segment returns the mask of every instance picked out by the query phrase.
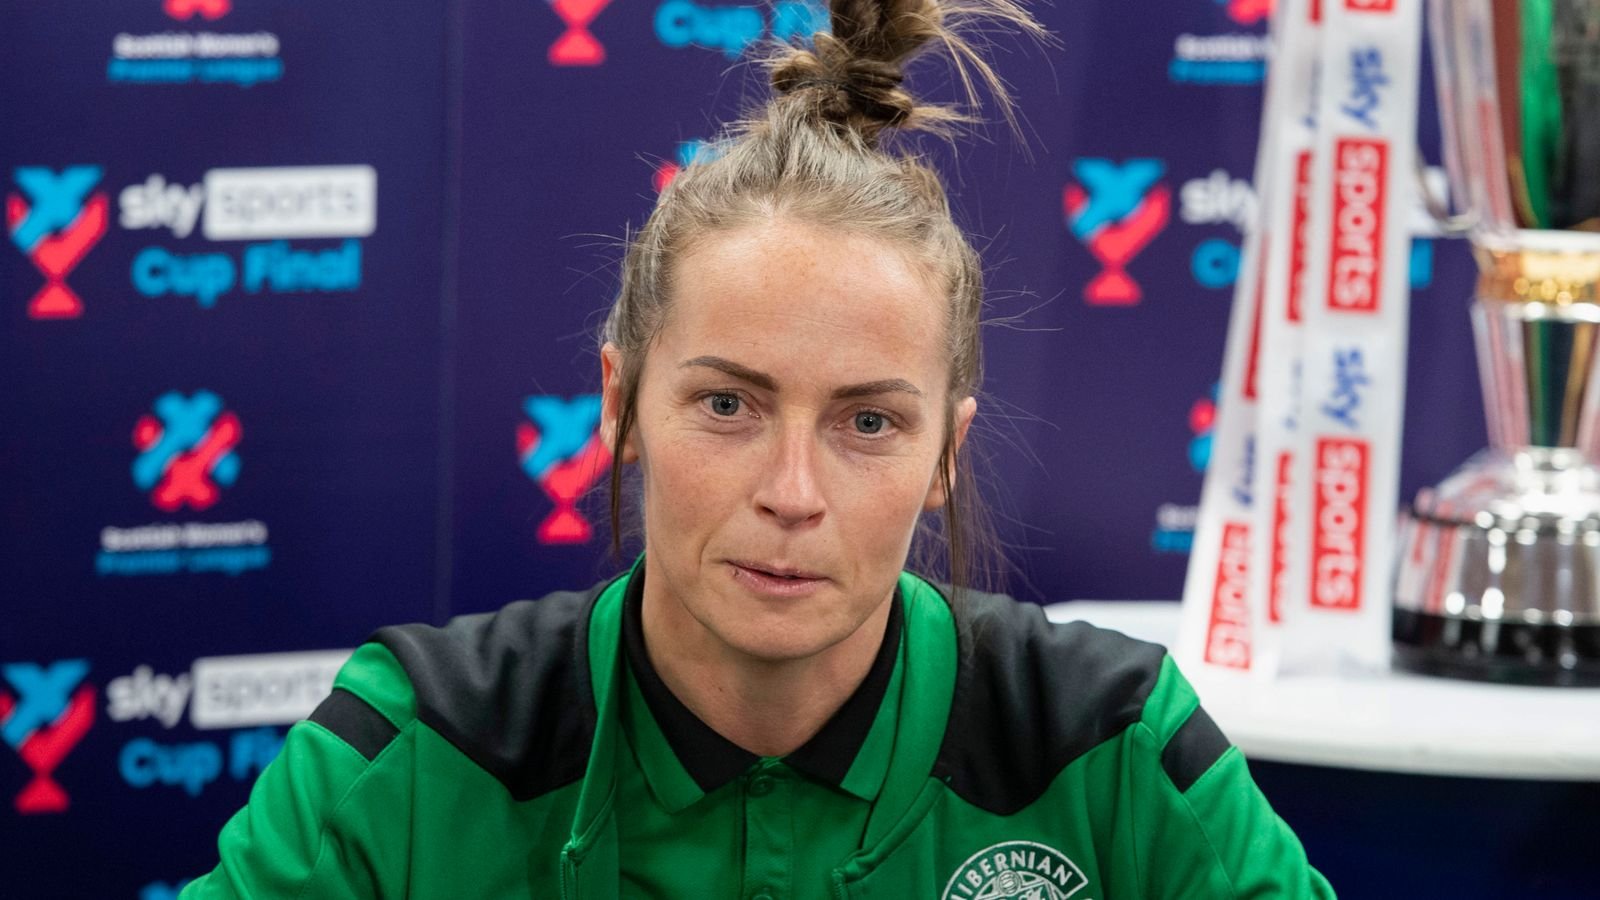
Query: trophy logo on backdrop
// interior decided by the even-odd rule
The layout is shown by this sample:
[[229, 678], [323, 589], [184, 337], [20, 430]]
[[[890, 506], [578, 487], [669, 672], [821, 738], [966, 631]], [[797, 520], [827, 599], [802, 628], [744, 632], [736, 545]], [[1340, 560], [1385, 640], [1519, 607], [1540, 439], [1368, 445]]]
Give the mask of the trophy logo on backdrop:
[[1219, 4], [1224, 5], [1228, 16], [1235, 22], [1242, 25], [1256, 25], [1266, 20], [1271, 13], [1275, 4], [1273, 0], [1216, 0]]
[[45, 280], [44, 286], [33, 295], [28, 304], [28, 317], [34, 319], [78, 318], [83, 314], [83, 301], [64, 281], [106, 233], [109, 215], [109, 201], [105, 191], [92, 192], [104, 173], [99, 166], [72, 166], [58, 172], [42, 167], [17, 167], [13, 176], [25, 196], [9, 192], [6, 199], [7, 230], [15, 246], [25, 254]]
[[565, 30], [549, 48], [547, 57], [552, 65], [566, 67], [598, 66], [606, 60], [605, 48], [589, 29], [589, 24], [610, 4], [611, 0], [547, 0], [551, 8], [566, 26]]
[[0, 667], [0, 739], [15, 750], [33, 774], [14, 801], [14, 808], [21, 814], [63, 813], [69, 808], [71, 798], [52, 775], [93, 724], [96, 710], [96, 688], [82, 683], [90, 667], [86, 660], [62, 660], [43, 666], [30, 663], [10, 663]]
[[163, 10], [168, 16], [176, 20], [182, 21], [198, 15], [208, 20], [217, 20], [232, 10], [232, 0], [163, 0]]
[[1107, 159], [1086, 158], [1073, 161], [1075, 181], [1066, 186], [1063, 199], [1068, 227], [1102, 266], [1102, 271], [1089, 282], [1083, 293], [1088, 304], [1098, 306], [1126, 306], [1140, 303], [1144, 291], [1125, 269], [1168, 224], [1172, 209], [1172, 191], [1159, 180], [1166, 171], [1163, 161], [1141, 157], [1118, 164]]
[[597, 394], [586, 394], [570, 398], [555, 396], [530, 396], [523, 401], [523, 409], [529, 420], [517, 423], [516, 439], [519, 466], [546, 494], [556, 506], [537, 527], [537, 538], [540, 544], [576, 544], [588, 542], [593, 535], [593, 526], [576, 508], [577, 501], [607, 473], [612, 457], [598, 433], [602, 398]]
[[674, 158], [670, 160], [663, 160], [654, 171], [653, 184], [657, 193], [664, 191], [684, 168], [697, 161], [707, 162], [719, 155], [716, 147], [713, 143], [700, 139], [692, 139], [678, 143]]

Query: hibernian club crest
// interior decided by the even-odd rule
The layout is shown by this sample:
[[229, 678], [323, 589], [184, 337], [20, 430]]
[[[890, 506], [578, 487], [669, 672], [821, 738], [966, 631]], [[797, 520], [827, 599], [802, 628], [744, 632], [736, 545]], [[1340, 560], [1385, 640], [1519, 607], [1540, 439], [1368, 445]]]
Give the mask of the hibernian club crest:
[[1087, 885], [1087, 879], [1077, 865], [1058, 850], [1036, 842], [1012, 841], [993, 845], [974, 854], [955, 871], [942, 894], [942, 900], [1066, 900]]

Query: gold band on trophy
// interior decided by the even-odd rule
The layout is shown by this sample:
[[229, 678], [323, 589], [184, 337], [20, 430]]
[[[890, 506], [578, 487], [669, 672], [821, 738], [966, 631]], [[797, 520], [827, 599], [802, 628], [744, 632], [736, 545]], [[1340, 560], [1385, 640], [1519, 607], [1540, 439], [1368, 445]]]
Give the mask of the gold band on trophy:
[[1600, 319], [1600, 254], [1531, 249], [1497, 250], [1475, 245], [1474, 250], [1480, 269], [1478, 295], [1483, 298], [1508, 302], [1534, 302], [1560, 305], [1597, 304], [1593, 316]]

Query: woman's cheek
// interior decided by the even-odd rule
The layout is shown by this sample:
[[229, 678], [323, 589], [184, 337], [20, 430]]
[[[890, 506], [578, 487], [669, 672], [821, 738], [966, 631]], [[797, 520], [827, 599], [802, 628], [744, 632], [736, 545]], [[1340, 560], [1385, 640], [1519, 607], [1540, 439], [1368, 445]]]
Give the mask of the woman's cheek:
[[669, 515], [715, 504], [740, 489], [752, 464], [750, 448], [745, 445], [730, 445], [716, 436], [688, 433], [665, 442], [653, 458], [652, 475], [656, 482], [656, 495], [673, 508]]
[[919, 475], [906, 465], [885, 465], [879, 462], [869, 465], [859, 463], [837, 467], [833, 474], [829, 495], [842, 527], [860, 535], [860, 541], [898, 543], [898, 533], [913, 528], [926, 492], [926, 483], [920, 483]]

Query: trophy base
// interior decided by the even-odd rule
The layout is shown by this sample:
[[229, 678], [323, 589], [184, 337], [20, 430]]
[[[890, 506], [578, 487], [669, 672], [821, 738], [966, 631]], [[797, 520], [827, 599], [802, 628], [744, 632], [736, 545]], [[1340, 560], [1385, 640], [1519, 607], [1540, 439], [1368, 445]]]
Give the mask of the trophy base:
[[1444, 615], [1396, 610], [1394, 622], [1394, 662], [1397, 667], [1422, 674], [1500, 683], [1549, 686], [1600, 687], [1600, 625], [1572, 626], [1483, 621]]
[[1600, 471], [1572, 450], [1534, 449], [1510, 453], [1488, 450], [1472, 458], [1435, 489], [1422, 491], [1402, 523], [1393, 626], [1395, 665], [1427, 674], [1520, 684], [1600, 686]]

